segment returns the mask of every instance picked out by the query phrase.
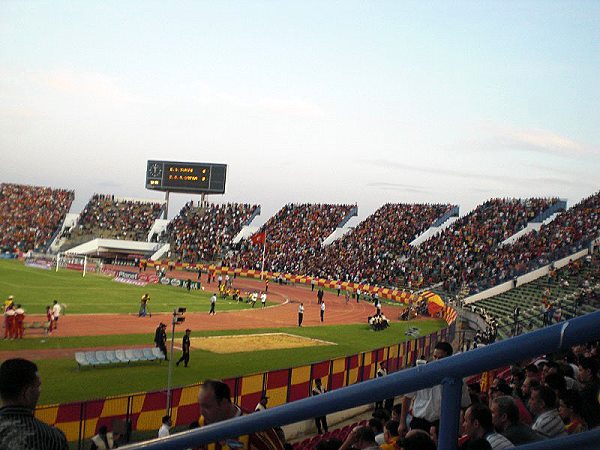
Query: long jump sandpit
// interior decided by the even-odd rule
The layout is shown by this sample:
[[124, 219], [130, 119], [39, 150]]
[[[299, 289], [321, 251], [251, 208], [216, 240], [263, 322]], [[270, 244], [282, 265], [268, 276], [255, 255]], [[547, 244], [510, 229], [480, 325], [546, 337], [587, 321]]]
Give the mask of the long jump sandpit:
[[285, 349], [306, 347], [332, 345], [338, 345], [336, 343], [285, 333], [263, 333], [259, 334], [251, 334], [219, 336], [191, 338], [189, 343], [193, 349], [199, 349], [221, 354], [256, 351], [265, 350]]

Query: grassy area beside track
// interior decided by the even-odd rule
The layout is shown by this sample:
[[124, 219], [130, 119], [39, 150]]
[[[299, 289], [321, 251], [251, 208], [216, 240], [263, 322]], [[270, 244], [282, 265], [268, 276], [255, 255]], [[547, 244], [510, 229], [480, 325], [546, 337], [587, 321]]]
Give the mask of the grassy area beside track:
[[[14, 260], [0, 260], [0, 298], [4, 299], [13, 294], [16, 303], [22, 304], [28, 314], [45, 314], [45, 306], [50, 305], [54, 299], [65, 305], [64, 314], [108, 313], [138, 314], [140, 297], [147, 292], [152, 297], [148, 307], [152, 313], [169, 312], [180, 306], [186, 306], [190, 312], [199, 311], [208, 311], [210, 298], [212, 291], [193, 290], [189, 292], [184, 288], [151, 284], [143, 287], [114, 282], [110, 277], [87, 273], [84, 278], [80, 272], [65, 270], [46, 270], [24, 266], [22, 262]], [[219, 300], [219, 311], [245, 309], [249, 307], [246, 303]], [[275, 304], [268, 301], [268, 305]]]
[[[417, 326], [423, 336], [445, 326], [445, 322], [438, 320], [423, 320], [392, 324], [390, 328], [381, 332], [372, 332], [367, 325], [342, 325], [322, 327], [287, 328], [248, 330], [210, 331], [193, 333], [193, 337], [205, 336], [249, 334], [271, 332], [284, 332], [336, 343], [331, 345], [290, 349], [257, 351], [242, 353], [218, 354], [201, 350], [192, 350], [189, 368], [178, 367], [174, 372], [174, 385], [185, 385], [195, 383], [207, 378], [225, 378], [300, 365], [352, 354], [401, 342], [410, 338], [404, 334], [408, 326]], [[162, 389], [166, 385], [167, 364], [150, 363], [78, 369], [74, 358], [36, 360], [44, 383], [40, 404], [47, 404], [106, 397], [107, 396]], [[122, 335], [116, 336], [61, 338], [48, 340], [44, 343], [37, 341], [35, 348], [68, 348], [140, 344], [152, 345], [152, 336], [140, 335]], [[15, 344], [24, 345], [33, 346], [25, 341]], [[176, 344], [180, 342], [179, 335]]]
[[[0, 349], [8, 357], [28, 355], [39, 365], [43, 386], [39, 404], [52, 404], [163, 389], [167, 379], [167, 364], [154, 362], [86, 368], [79, 370], [73, 356], [73, 349], [91, 349], [99, 347], [153, 346], [153, 333], [98, 336], [63, 337], [41, 335], [22, 340], [0, 341]], [[189, 368], [178, 367], [174, 372], [173, 385], [180, 386], [195, 383], [207, 378], [226, 378], [297, 366], [333, 358], [340, 357], [399, 343], [411, 338], [405, 334], [408, 326], [417, 326], [423, 336], [446, 326], [443, 320], [421, 320], [408, 322], [393, 322], [386, 331], [374, 332], [365, 323], [344, 325], [246, 329], [222, 331], [194, 331], [191, 337], [199, 337], [279, 332], [327, 341], [333, 344], [290, 349], [265, 350], [220, 354], [193, 348]], [[168, 312], [178, 306], [187, 306], [189, 312], [207, 312], [209, 304], [210, 291], [193, 291], [189, 293], [184, 289], [170, 286], [152, 285], [141, 287], [117, 283], [107, 277], [91, 274], [83, 278], [79, 272], [61, 270], [57, 272], [27, 267], [18, 261], [0, 260], [0, 297], [15, 296], [16, 302], [22, 303], [28, 314], [41, 314], [54, 298], [67, 305], [66, 314], [97, 313], [115, 313], [136, 315], [141, 295], [147, 291], [152, 299], [150, 305], [152, 312]], [[247, 304], [219, 301], [219, 310], [232, 310], [248, 308]], [[182, 328], [176, 335], [176, 346], [181, 342]]]

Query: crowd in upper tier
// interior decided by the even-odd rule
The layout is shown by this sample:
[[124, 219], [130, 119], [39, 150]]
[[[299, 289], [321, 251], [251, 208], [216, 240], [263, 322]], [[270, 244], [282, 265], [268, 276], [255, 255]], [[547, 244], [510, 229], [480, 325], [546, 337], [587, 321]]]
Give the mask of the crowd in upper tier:
[[513, 278], [542, 265], [546, 264], [579, 250], [591, 240], [600, 236], [600, 191], [580, 202], [540, 228], [519, 238], [514, 244], [508, 246], [496, 247], [486, 260], [486, 264], [475, 268], [472, 272], [470, 283], [472, 290], [485, 288]]
[[441, 281], [447, 282], [451, 289], [455, 286], [474, 281], [476, 274], [490, 263], [490, 257], [497, 246], [514, 234], [526, 227], [527, 223], [558, 201], [557, 197], [549, 199], [494, 199], [487, 201], [465, 216], [458, 220], [438, 235], [411, 249], [405, 262], [396, 261], [392, 270], [395, 270], [398, 284], [411, 288], [431, 285]]
[[[278, 272], [307, 273], [305, 263], [309, 258], [321, 251], [322, 243], [351, 212], [355, 205], [330, 204], [287, 204], [274, 216], [269, 219], [260, 229], [260, 233], [266, 233], [266, 241], [265, 270]], [[234, 266], [260, 269], [262, 260], [263, 248], [262, 244], [253, 245], [251, 241], [247, 241], [242, 244], [242, 248], [230, 261]]]
[[180, 259], [191, 263], [212, 261], [221, 257], [223, 250], [231, 246], [232, 240], [248, 222], [258, 207], [258, 205], [232, 203], [224, 204], [211, 204], [205, 208], [198, 208], [193, 206], [192, 202], [188, 202], [182, 209], [177, 217], [168, 224], [167, 230], [161, 239], [167, 239], [171, 244], [171, 258]]
[[80, 215], [78, 223], [70, 232], [70, 237], [74, 239], [85, 236], [133, 240], [147, 240], [148, 232], [154, 223], [160, 216], [164, 207], [159, 203], [117, 199], [112, 195], [94, 194]]
[[69, 210], [74, 198], [74, 192], [62, 189], [54, 189], [47, 187], [2, 183], [0, 187], [0, 249], [4, 250], [25, 252], [43, 247], [48, 244]]
[[[455, 292], [461, 288], [474, 292], [500, 283], [576, 250], [600, 234], [600, 191], [582, 201], [539, 229], [526, 234], [514, 243], [502, 245], [503, 241], [521, 230], [534, 218], [558, 202], [558, 198], [512, 199], [493, 199], [485, 202], [437, 235], [416, 246], [408, 244], [455, 207], [451, 205], [401, 204], [386, 204], [340, 239], [323, 248], [323, 242], [350, 214], [355, 205], [313, 204], [287, 204], [258, 231], [266, 235], [265, 270], [356, 281], [414, 289], [442, 282], [446, 291]], [[227, 256], [227, 251], [233, 248], [232, 240], [255, 214], [258, 206], [246, 204], [212, 204], [205, 208], [196, 208], [189, 201], [159, 238], [171, 242], [171, 258], [194, 263], [218, 261], [237, 267], [260, 269], [263, 255], [262, 241], [243, 240], [235, 250]], [[2, 183], [0, 187], [0, 249], [25, 251], [44, 247], [57, 230], [71, 206], [75, 193], [66, 190]], [[65, 237], [84, 238], [88, 236], [138, 240], [146, 240], [151, 226], [161, 214], [163, 206], [159, 203], [120, 200], [112, 196], [95, 194], [84, 209], [76, 226], [65, 232]]]
[[380, 284], [387, 281], [392, 274], [391, 269], [395, 261], [407, 253], [410, 248], [409, 244], [419, 235], [434, 224], [436, 220], [453, 210], [456, 206], [439, 204], [395, 204], [387, 203], [344, 236], [318, 252], [308, 260], [308, 273], [325, 278], [342, 279], [370, 279]]

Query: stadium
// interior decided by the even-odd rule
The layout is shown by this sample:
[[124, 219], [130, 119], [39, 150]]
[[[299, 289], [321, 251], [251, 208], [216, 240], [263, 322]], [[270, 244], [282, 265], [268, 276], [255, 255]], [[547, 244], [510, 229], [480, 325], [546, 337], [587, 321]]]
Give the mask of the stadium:
[[243, 450], [354, 450], [597, 449], [600, 438], [600, 160], [598, 54], [599, 3], [521, 2], [245, 2], [46, 2], [2, 3], [0, 69], [0, 297], [3, 302], [0, 348], [0, 450], [166, 449]]
[[[36, 361], [48, 385], [60, 388], [44, 391], [35, 415], [61, 429], [77, 445], [96, 435], [102, 424], [116, 430], [122, 423], [130, 426], [129, 436], [146, 436], [160, 425], [167, 401], [174, 429], [181, 429], [198, 418], [197, 397], [201, 379], [225, 379], [237, 404], [250, 412], [263, 396], [268, 396], [270, 408], [309, 397], [314, 380], [319, 377], [330, 391], [376, 378], [381, 362], [390, 374], [429, 358], [437, 342], [448, 340], [459, 351], [483, 346], [597, 310], [599, 270], [597, 245], [600, 208], [599, 192], [570, 207], [557, 198], [491, 199], [460, 218], [458, 205], [386, 204], [348, 232], [341, 232], [349, 217], [357, 213], [356, 205], [288, 204], [258, 228], [251, 225], [260, 209], [259, 205], [186, 203], [172, 221], [161, 219], [167, 204], [95, 194], [80, 213], [68, 213], [74, 192], [51, 188], [3, 183], [0, 192], [3, 234], [1, 296], [25, 307], [24, 338], [12, 331], [6, 307], [2, 359], [18, 356]], [[186, 371], [162, 361], [167, 356], [178, 359], [184, 327], [192, 330], [189, 366]], [[161, 352], [153, 338], [158, 324], [173, 324], [175, 353]], [[51, 299], [59, 299], [59, 320], [45, 320]], [[378, 332], [371, 319], [380, 313], [391, 326]], [[464, 267], [442, 256], [461, 252]], [[297, 324], [299, 303], [306, 305], [302, 327]], [[208, 315], [212, 295], [217, 296], [216, 314]], [[34, 215], [26, 215], [32, 204], [45, 205]], [[204, 194], [201, 187], [187, 185], [183, 190]], [[264, 305], [252, 296], [260, 292], [268, 295]], [[169, 370], [174, 374], [167, 393], [164, 386]], [[61, 212], [38, 227], [49, 211]], [[488, 371], [480, 383], [492, 387]], [[367, 245], [374, 249], [370, 254], [359, 251]], [[499, 261], [496, 265], [477, 264], [484, 261]], [[322, 319], [320, 304], [327, 305]], [[422, 262], [436, 261], [428, 268]]]

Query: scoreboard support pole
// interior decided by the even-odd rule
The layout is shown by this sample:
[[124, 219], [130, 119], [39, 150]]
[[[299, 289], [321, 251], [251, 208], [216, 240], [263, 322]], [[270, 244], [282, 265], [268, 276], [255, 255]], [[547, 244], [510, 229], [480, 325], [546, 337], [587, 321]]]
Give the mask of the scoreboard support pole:
[[165, 191], [165, 209], [163, 215], [163, 219], [165, 219], [165, 221], [168, 217], [169, 201], [169, 191]]

